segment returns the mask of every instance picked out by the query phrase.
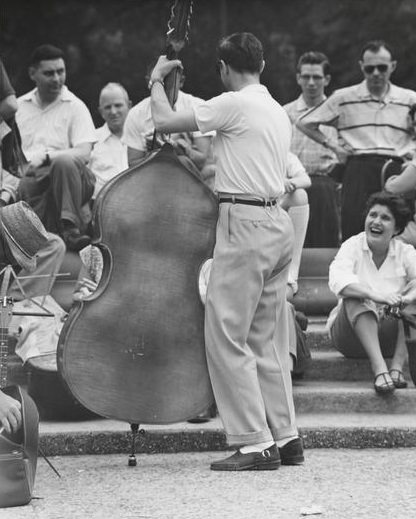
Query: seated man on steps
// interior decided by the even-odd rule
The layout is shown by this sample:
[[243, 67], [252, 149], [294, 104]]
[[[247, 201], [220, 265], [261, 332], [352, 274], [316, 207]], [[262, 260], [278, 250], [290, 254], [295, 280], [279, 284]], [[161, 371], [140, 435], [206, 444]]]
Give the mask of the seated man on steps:
[[[20, 144], [19, 133], [14, 119], [18, 106], [14, 91], [4, 67], [0, 59], [0, 125], [6, 128], [0, 133], [5, 134], [5, 138], [0, 139], [0, 171], [2, 182], [0, 189], [0, 207], [16, 201], [18, 187], [20, 179], [4, 169], [5, 163], [9, 170], [18, 174], [22, 165], [19, 159]], [[26, 279], [20, 279], [20, 288], [15, 281], [10, 288], [10, 294], [16, 301], [26, 297], [42, 296], [49, 294], [55, 279], [55, 275], [59, 270], [65, 254], [65, 245], [60, 237], [48, 232], [46, 244], [38, 250], [35, 276], [28, 277], [29, 272], [24, 267], [20, 275]], [[20, 206], [13, 205], [14, 211]], [[8, 133], [8, 127], [13, 131]], [[17, 132], [14, 136], [12, 132]], [[16, 138], [15, 143], [12, 138]]]
[[[0, 271], [9, 264], [18, 269], [23, 268], [21, 269], [32, 272], [36, 265], [36, 261], [35, 256], [40, 249], [46, 246], [48, 239], [48, 234], [39, 219], [25, 202], [20, 202], [0, 208]], [[18, 430], [21, 424], [21, 403], [7, 395], [0, 390], [0, 431], [3, 427], [7, 433], [14, 432]]]
[[86, 165], [89, 159], [93, 144], [96, 140], [94, 125], [90, 114], [84, 103], [65, 87], [66, 72], [63, 51], [51, 45], [42, 45], [33, 52], [29, 69], [30, 78], [34, 81], [36, 88], [18, 99], [18, 110], [16, 119], [21, 133], [23, 150], [30, 163], [26, 176], [21, 180], [19, 187], [19, 198], [28, 202], [36, 212], [48, 231], [57, 233], [63, 237], [69, 250], [78, 251], [90, 242], [90, 237], [85, 233], [91, 216], [88, 203], [93, 194], [95, 178]]
[[[139, 163], [155, 149], [159, 148], [164, 144], [166, 136], [157, 133], [154, 139], [155, 126], [151, 116], [150, 97], [146, 97], [132, 108], [126, 118], [122, 140], [127, 145], [128, 153], [128, 162], [130, 167]], [[211, 188], [214, 165], [212, 143], [215, 132], [210, 131], [203, 134], [199, 131], [173, 133], [169, 134], [169, 141], [175, 149], [179, 158], [186, 166], [197, 174]], [[185, 111], [203, 102], [203, 100], [183, 91], [182, 88], [186, 77], [182, 73], [175, 109], [177, 111]], [[148, 84], [153, 67], [149, 67], [150, 72], [145, 79]]]
[[121, 138], [123, 133], [124, 123], [128, 114], [131, 104], [128, 94], [124, 87], [118, 83], [108, 83], [102, 88], [99, 98], [99, 111], [101, 116], [104, 121], [104, 125], [96, 129], [96, 135], [97, 141], [94, 146], [91, 155], [88, 166], [95, 175], [96, 181], [93, 199], [95, 199], [102, 187], [115, 176], [128, 168], [127, 151], [127, 146], [122, 142]]

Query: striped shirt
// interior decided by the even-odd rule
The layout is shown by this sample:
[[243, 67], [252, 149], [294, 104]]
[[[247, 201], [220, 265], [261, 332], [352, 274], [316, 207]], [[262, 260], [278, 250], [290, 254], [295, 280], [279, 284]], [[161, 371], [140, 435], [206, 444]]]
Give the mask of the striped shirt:
[[328, 124], [338, 129], [339, 136], [355, 155], [366, 154], [372, 154], [396, 156], [402, 157], [409, 153], [413, 154], [416, 148], [416, 144], [411, 135], [410, 128], [409, 110], [412, 104], [416, 103], [416, 92], [396, 86], [390, 83], [388, 91], [383, 99], [374, 98], [369, 92], [365, 80], [359, 84], [335, 91], [324, 103], [313, 109], [309, 113], [302, 117], [302, 122]]
[[[309, 175], [320, 175], [328, 173], [338, 161], [335, 155], [332, 151], [313, 140], [296, 127], [295, 123], [301, 117], [307, 113], [310, 109], [306, 104], [302, 94], [296, 100], [283, 106], [287, 112], [292, 123], [293, 132], [292, 134], [291, 151], [299, 158]], [[329, 126], [321, 126], [320, 129], [329, 140], [337, 140], [337, 133], [336, 129]]]
[[85, 104], [64, 86], [57, 100], [44, 108], [39, 106], [36, 95], [37, 88], [18, 98], [18, 108], [16, 119], [21, 134], [23, 151], [28, 159], [36, 152], [51, 150], [65, 150], [84, 143], [92, 143], [96, 141], [95, 127], [89, 111]]

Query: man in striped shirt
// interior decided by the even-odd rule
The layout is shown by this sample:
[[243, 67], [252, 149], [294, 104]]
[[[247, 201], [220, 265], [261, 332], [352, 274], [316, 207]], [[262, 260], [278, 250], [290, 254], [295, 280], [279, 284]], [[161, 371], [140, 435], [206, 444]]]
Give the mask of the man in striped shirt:
[[[387, 160], [393, 159], [399, 169], [403, 159], [412, 157], [416, 148], [410, 129], [409, 109], [416, 101], [416, 92], [393, 85], [390, 81], [390, 77], [396, 67], [396, 62], [393, 58], [391, 49], [381, 40], [367, 42], [361, 52], [360, 66], [365, 80], [359, 84], [338, 90], [323, 103], [299, 119], [297, 126], [308, 136], [336, 153], [340, 161], [346, 163], [342, 189], [341, 214], [342, 238], [344, 240], [362, 231], [364, 206], [369, 195], [380, 190], [382, 186], [381, 173]], [[321, 124], [335, 127], [338, 132], [338, 140], [329, 139], [318, 129]]]

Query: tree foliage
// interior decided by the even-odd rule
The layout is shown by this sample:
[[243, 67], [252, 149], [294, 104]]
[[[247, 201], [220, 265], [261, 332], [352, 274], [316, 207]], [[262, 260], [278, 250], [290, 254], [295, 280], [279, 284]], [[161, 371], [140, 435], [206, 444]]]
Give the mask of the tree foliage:
[[[367, 40], [377, 38], [385, 39], [394, 49], [399, 64], [393, 80], [398, 84], [410, 88], [416, 88], [416, 64], [412, 52], [415, 39], [416, 3], [412, 0], [253, 0], [246, 2], [239, 0], [194, 0], [194, 10], [191, 22], [190, 43], [182, 55], [187, 75], [185, 90], [207, 99], [221, 91], [221, 85], [215, 73], [215, 48], [219, 38], [224, 34], [239, 31], [251, 31], [262, 40], [265, 50], [266, 67], [262, 80], [281, 103], [291, 100], [299, 94], [295, 80], [296, 62], [300, 54], [308, 50], [320, 50], [328, 55], [332, 64], [332, 89], [358, 82], [361, 78], [358, 62], [361, 47]], [[144, 79], [147, 67], [164, 48], [166, 28], [173, 0], [34, 0], [4, 1], [0, 14], [0, 52], [19, 96], [33, 87], [26, 72], [30, 53], [37, 45], [48, 42], [63, 48], [67, 55], [68, 77], [67, 82], [70, 88], [88, 104], [98, 124], [99, 120], [96, 108], [99, 91], [107, 81], [119, 81], [126, 87], [134, 103], [148, 95]]]

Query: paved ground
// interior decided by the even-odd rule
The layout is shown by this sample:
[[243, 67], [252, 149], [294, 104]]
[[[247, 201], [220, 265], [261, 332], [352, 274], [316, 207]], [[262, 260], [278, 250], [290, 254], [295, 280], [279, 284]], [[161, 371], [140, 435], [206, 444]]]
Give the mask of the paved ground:
[[210, 461], [221, 458], [224, 453], [218, 452], [138, 455], [138, 467], [128, 468], [124, 455], [76, 456], [55, 457], [51, 459], [63, 477], [58, 479], [42, 458], [39, 462], [35, 493], [40, 499], [34, 499], [28, 506], [0, 511], [0, 519], [217, 519], [296, 519], [304, 517], [328, 519], [414, 519], [416, 515], [416, 449], [388, 449], [344, 450], [315, 449], [306, 451], [307, 461], [303, 467], [284, 467], [272, 472], [218, 473], [209, 470]]

